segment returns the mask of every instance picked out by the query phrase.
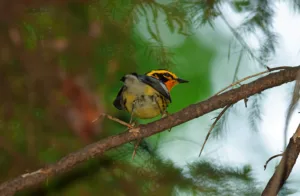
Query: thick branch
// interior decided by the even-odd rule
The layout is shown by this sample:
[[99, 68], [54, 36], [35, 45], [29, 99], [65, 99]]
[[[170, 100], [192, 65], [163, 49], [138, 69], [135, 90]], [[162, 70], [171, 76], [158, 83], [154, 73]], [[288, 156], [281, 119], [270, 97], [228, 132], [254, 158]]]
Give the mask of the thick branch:
[[295, 164], [299, 154], [300, 150], [300, 134], [299, 136], [300, 130], [300, 123], [295, 134], [290, 140], [290, 141], [286, 149], [280, 162], [275, 171], [275, 172], [269, 181], [262, 194], [262, 196], [276, 196], [281, 188], [288, 178]]
[[233, 104], [248, 97], [261, 92], [262, 91], [295, 80], [297, 72], [300, 68], [299, 66], [274, 73], [272, 73], [248, 84], [243, 85], [240, 87], [226, 92], [220, 95], [214, 96], [206, 100], [196, 104], [193, 104], [185, 108], [180, 111], [160, 120], [144, 125], [140, 125], [139, 128], [140, 134], [126, 132], [103, 139], [80, 150], [66, 156], [57, 162], [35, 172], [20, 176], [10, 181], [5, 182], [0, 185], [0, 195], [12, 195], [18, 191], [34, 186], [42, 182], [46, 181], [49, 177], [64, 173], [72, 169], [81, 162], [102, 154], [106, 151], [121, 145], [140, 138], [144, 138], [163, 131], [188, 121], [199, 117], [214, 110], [225, 107], [226, 105]]

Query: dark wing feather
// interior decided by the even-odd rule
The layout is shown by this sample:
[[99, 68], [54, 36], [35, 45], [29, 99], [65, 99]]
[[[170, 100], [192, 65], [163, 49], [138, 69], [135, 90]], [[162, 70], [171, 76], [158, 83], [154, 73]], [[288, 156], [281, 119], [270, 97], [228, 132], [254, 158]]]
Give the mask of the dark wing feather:
[[122, 110], [123, 110], [124, 106], [123, 107], [123, 102], [122, 91], [124, 90], [125, 86], [122, 86], [122, 87], [119, 91], [116, 98], [113, 103], [113, 104], [117, 109]]
[[152, 87], [153, 88], [166, 98], [171, 102], [171, 99], [170, 94], [167, 88], [162, 82], [155, 78], [150, 76], [144, 75], [138, 75], [138, 79], [144, 83]]

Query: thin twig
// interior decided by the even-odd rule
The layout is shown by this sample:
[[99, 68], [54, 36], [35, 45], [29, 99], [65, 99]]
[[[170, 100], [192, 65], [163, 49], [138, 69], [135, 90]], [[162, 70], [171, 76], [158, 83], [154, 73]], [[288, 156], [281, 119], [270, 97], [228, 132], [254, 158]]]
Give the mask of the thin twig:
[[237, 63], [237, 64], [234, 74], [232, 83], [233, 82], [235, 82], [235, 80], [237, 77], [238, 72], [240, 67], [243, 56], [243, 54], [244, 50], [241, 50]]
[[245, 106], [247, 109], [248, 98], [245, 98], [244, 101]]
[[200, 151], [199, 156], [200, 157], [206, 143], [213, 129], [218, 121], [226, 111], [231, 105], [227, 105], [219, 114], [216, 118], [214, 122], [210, 128], [207, 134], [204, 142], [202, 146]]
[[107, 114], [103, 113], [101, 113], [96, 119], [91, 122], [95, 122], [102, 116], [106, 117], [111, 120], [119, 123], [120, 124], [125, 126], [131, 129], [134, 128], [133, 126], [128, 123], [125, 122], [119, 119]]
[[221, 10], [220, 6], [218, 6], [217, 9], [220, 14], [221, 19], [223, 20], [230, 30], [236, 39], [241, 45], [246, 51], [247, 49], [247, 51], [253, 59], [255, 59], [258, 63], [264, 67], [266, 67], [262, 61], [254, 54], [249, 46], [240, 34], [231, 26], [229, 21], [226, 18]]
[[133, 160], [136, 154], [136, 151], [142, 139], [140, 139], [142, 138], [138, 139], [134, 147], [134, 150], [132, 156], [132, 160]]
[[269, 162], [273, 159], [280, 156], [283, 156], [283, 153], [279, 154], [278, 154], [271, 157], [267, 160], [264, 166], [264, 170], [266, 170], [266, 168]]
[[242, 82], [254, 77], [256, 77], [263, 74], [268, 73], [272, 71], [280, 70], [284, 69], [293, 68], [289, 66], [280, 66], [282, 67], [268, 68], [268, 70], [254, 74], [246, 77], [235, 82], [224, 88], [215, 94], [214, 96], [216, 96], [228, 89], [236, 85], [241, 83]]
[[36, 171], [29, 173], [28, 173], [21, 175], [22, 178], [26, 178], [26, 177], [35, 175], [40, 174], [47, 174], [51, 172], [49, 169], [45, 169], [43, 168], [41, 169], [40, 169]]

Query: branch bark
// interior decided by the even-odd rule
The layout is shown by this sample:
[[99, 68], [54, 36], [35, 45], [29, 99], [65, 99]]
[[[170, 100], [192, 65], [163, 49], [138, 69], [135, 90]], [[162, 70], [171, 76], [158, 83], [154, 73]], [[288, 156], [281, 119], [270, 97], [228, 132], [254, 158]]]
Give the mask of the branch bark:
[[52, 164], [37, 171], [23, 175], [9, 181], [5, 182], [0, 185], [0, 195], [12, 195], [18, 191], [34, 186], [46, 181], [50, 177], [67, 172], [80, 163], [91, 158], [102, 155], [104, 152], [134, 140], [147, 137], [196, 118], [215, 110], [237, 102], [255, 94], [262, 92], [264, 90], [290, 82], [295, 80], [297, 72], [300, 68], [298, 65], [297, 67], [289, 68], [260, 78], [248, 84], [245, 84], [240, 87], [210, 98], [204, 101], [188, 106], [180, 111], [160, 120], [144, 125], [138, 126], [139, 134], [128, 132], [121, 133], [101, 140], [95, 143], [89, 145], [84, 148], [79, 150], [64, 157], [57, 162]]
[[276, 196], [288, 178], [295, 164], [299, 154], [300, 150], [300, 123], [299, 125], [294, 136], [291, 138], [287, 147], [280, 162], [275, 171], [273, 175], [269, 181], [262, 194], [262, 196]]

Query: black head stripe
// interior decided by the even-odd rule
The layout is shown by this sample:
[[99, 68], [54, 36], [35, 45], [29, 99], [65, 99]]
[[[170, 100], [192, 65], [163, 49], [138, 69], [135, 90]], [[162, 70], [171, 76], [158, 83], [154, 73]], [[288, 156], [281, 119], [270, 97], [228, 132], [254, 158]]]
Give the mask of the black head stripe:
[[160, 81], [164, 83], [168, 81], [168, 78], [163, 75], [165, 74], [161, 73], [155, 73], [154, 76], [158, 78]]
[[177, 77], [167, 70], [163, 69], [156, 69], [158, 70], [154, 70], [147, 73], [145, 74], [153, 77], [154, 77], [158, 79], [162, 82], [165, 83], [170, 80], [175, 80]]
[[168, 73], [164, 73], [163, 75], [169, 79], [174, 79], [174, 76]]

